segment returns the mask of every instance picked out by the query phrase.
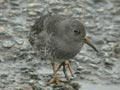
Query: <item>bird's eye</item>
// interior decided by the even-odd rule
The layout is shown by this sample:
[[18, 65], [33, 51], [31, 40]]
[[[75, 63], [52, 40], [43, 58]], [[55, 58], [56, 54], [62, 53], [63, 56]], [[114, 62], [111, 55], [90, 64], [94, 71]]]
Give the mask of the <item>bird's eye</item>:
[[74, 32], [74, 33], [79, 34], [80, 34], [80, 31], [75, 29]]

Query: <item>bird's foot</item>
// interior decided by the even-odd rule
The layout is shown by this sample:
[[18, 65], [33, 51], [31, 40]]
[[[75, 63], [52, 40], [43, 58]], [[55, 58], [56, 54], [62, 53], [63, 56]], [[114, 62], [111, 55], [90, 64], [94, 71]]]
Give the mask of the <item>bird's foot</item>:
[[55, 76], [52, 80], [48, 82], [48, 86], [49, 85], [54, 83], [58, 85], [60, 84], [60, 82], [64, 83], [71, 82], [68, 80], [61, 80], [57, 78], [59, 77]]

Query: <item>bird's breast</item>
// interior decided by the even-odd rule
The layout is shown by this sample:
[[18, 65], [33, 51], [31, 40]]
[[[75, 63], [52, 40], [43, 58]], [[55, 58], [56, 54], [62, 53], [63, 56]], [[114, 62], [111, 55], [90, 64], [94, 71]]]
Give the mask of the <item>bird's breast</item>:
[[68, 44], [64, 44], [66, 43], [56, 46], [55, 49], [55, 55], [57, 59], [70, 59], [76, 56], [79, 52], [83, 45], [83, 42], [79, 42], [81, 43]]

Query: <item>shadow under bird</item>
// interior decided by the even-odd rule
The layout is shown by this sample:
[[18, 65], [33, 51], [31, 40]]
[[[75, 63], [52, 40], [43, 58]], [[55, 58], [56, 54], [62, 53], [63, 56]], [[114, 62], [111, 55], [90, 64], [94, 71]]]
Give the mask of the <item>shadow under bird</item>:
[[[83, 47], [84, 43], [88, 44], [91, 48], [92, 47], [97, 53], [98, 51], [87, 38], [86, 36], [86, 32], [83, 24], [77, 19], [69, 16], [61, 15], [48, 15], [50, 14], [42, 16], [40, 18], [36, 20], [36, 21], [32, 27], [29, 36], [29, 41], [31, 45], [32, 45], [34, 49], [40, 56], [40, 57], [51, 61], [52, 66], [54, 74], [53, 75], [53, 79], [48, 82], [48, 84], [54, 83], [58, 84], [61, 82], [69, 82], [70, 80], [67, 75], [66, 70], [68, 68], [72, 76], [74, 76], [71, 68], [70, 59], [76, 56], [79, 52], [82, 47]], [[61, 67], [62, 66], [63, 66], [63, 70], [66, 80], [62, 80], [58, 79], [57, 72]], [[55, 66], [55, 62], [56, 62], [60, 63], [58, 67], [56, 69]], [[67, 67], [65, 66], [67, 65]]]

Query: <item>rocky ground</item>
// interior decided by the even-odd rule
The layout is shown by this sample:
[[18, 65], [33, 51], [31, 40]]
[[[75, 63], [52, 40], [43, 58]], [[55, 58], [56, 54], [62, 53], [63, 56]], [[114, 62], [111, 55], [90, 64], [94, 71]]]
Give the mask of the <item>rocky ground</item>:
[[[120, 86], [120, 29], [120, 0], [0, 0], [0, 90], [102, 90], [119, 90]], [[87, 35], [96, 46], [102, 53], [96, 54], [92, 49], [85, 45], [81, 51], [72, 61], [72, 65], [74, 69], [75, 75], [71, 83], [58, 85], [53, 85], [47, 86], [46, 83], [50, 78], [52, 74], [52, 70], [49, 61], [46, 62], [36, 57], [34, 52], [31, 47], [27, 39], [28, 34], [30, 30], [30, 27], [38, 17], [42, 15], [47, 13], [71, 15], [71, 16], [80, 18], [86, 27]], [[62, 70], [58, 73], [59, 77], [63, 77]]]

